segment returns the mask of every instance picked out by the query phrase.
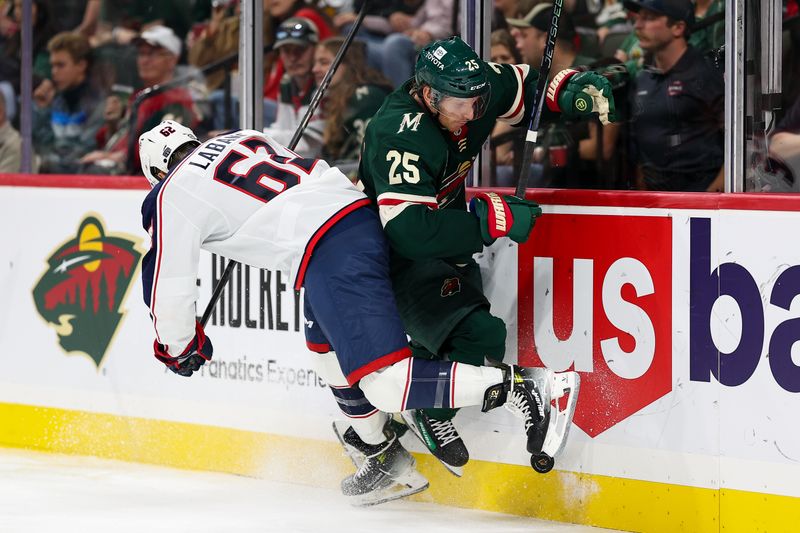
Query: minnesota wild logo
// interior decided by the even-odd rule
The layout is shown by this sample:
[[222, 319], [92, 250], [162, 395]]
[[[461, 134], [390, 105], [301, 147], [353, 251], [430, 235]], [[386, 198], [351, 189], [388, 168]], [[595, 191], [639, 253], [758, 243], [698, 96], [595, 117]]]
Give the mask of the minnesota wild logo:
[[67, 352], [81, 352], [89, 355], [94, 362], [99, 367], [123, 315], [120, 309], [142, 255], [135, 249], [136, 241], [116, 236], [107, 236], [101, 220], [91, 215], [82, 221], [75, 237], [61, 245], [48, 259], [48, 267], [33, 290], [33, 296], [38, 312], [56, 331], [61, 347]]

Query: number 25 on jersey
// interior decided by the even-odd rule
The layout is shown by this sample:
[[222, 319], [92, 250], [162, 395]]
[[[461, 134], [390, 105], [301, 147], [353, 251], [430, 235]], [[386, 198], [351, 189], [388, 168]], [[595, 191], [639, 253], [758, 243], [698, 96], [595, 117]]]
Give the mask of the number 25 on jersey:
[[389, 174], [389, 184], [392, 185], [400, 184], [404, 182], [415, 184], [420, 181], [420, 177], [419, 170], [415, 164], [419, 159], [419, 155], [408, 152], [400, 152], [396, 150], [391, 150], [387, 153], [386, 160], [391, 163]]

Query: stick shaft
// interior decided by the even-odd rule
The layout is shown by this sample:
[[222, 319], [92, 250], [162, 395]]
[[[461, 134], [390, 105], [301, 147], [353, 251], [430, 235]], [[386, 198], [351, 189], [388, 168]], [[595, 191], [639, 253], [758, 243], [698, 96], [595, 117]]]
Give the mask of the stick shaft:
[[544, 102], [544, 95], [552, 63], [563, 4], [563, 0], [554, 0], [551, 25], [538, 76], [533, 102], [533, 107], [526, 137], [520, 174], [515, 191], [517, 197], [524, 198], [535, 148], [538, 143], [539, 128]]

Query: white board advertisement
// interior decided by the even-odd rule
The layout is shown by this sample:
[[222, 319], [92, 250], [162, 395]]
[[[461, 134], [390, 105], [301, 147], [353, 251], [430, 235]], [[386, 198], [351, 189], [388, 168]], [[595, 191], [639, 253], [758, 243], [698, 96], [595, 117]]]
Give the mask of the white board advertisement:
[[[573, 431], [558, 469], [707, 488], [730, 488], [800, 497], [800, 435], [794, 422], [800, 388], [800, 309], [794, 298], [800, 291], [800, 250], [792, 244], [800, 229], [800, 214], [786, 210], [548, 205], [529, 242], [519, 247], [502, 239], [478, 256], [493, 310], [509, 324], [506, 361], [580, 371], [583, 384]], [[150, 245], [138, 213], [145, 191], [4, 186], [0, 201], [0, 221], [7, 230], [0, 239], [6, 255], [0, 267], [0, 287], [4, 296], [0, 316], [0, 401], [218, 426], [333, 441], [329, 422], [339, 414], [336, 404], [314, 369], [314, 355], [305, 349], [301, 303], [285, 273], [238, 267], [206, 331], [215, 345], [214, 359], [189, 380], [173, 375], [152, 357], [153, 328], [142, 300], [139, 261]], [[455, 418], [474, 459], [524, 465], [528, 460], [519, 421], [503, 410], [484, 414], [470, 407]], [[199, 316], [224, 266], [222, 259], [204, 253], [199, 264]]]

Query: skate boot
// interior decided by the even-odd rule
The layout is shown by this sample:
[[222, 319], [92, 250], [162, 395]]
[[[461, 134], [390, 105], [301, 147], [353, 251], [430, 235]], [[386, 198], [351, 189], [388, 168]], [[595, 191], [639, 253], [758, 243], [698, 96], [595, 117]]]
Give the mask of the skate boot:
[[402, 411], [401, 415], [407, 425], [426, 447], [450, 472], [459, 477], [463, 475], [463, 466], [469, 461], [469, 454], [467, 449], [451, 420], [438, 420], [428, 417], [422, 409]]
[[[332, 424], [332, 428], [346, 454], [358, 470], [364, 460], [365, 456], [361, 450], [368, 445], [363, 442], [349, 422], [345, 420], [335, 420]], [[409, 429], [406, 425], [390, 417], [386, 424], [388, 425], [390, 430], [394, 432], [398, 439], [402, 437]]]
[[[539, 474], [548, 472], [554, 467], [554, 458], [563, 450], [574, 413], [578, 396], [580, 379], [576, 372], [557, 373], [545, 368], [531, 368], [515, 366], [503, 366], [504, 376], [503, 382], [487, 389], [482, 410], [487, 411], [498, 406], [503, 405], [523, 420], [527, 441], [527, 451], [532, 454], [531, 465]], [[565, 407], [561, 408], [559, 400], [568, 394]]]
[[402, 446], [394, 433], [387, 424], [387, 441], [376, 445], [371, 445], [363, 442], [351, 427], [341, 435], [343, 443], [359, 451], [363, 458], [356, 472], [342, 481], [341, 486], [343, 494], [348, 497], [354, 506], [370, 506], [405, 497], [425, 490], [429, 485], [428, 480], [416, 470], [414, 458]]

